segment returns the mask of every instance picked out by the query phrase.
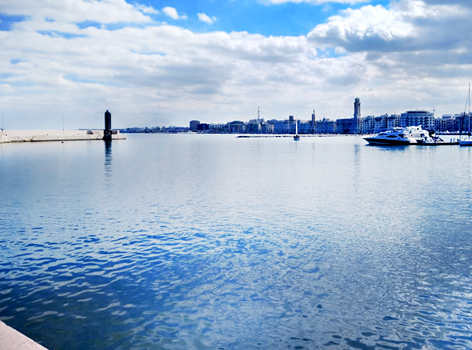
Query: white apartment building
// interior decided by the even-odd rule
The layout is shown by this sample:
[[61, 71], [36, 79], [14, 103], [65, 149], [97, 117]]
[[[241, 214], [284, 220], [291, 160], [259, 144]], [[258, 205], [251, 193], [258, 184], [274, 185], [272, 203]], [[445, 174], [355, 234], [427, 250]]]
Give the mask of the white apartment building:
[[434, 114], [427, 111], [421, 110], [414, 111], [407, 111], [406, 113], [402, 113], [400, 119], [400, 127], [415, 126], [422, 126], [423, 129], [427, 130], [431, 130], [435, 128], [434, 118]]

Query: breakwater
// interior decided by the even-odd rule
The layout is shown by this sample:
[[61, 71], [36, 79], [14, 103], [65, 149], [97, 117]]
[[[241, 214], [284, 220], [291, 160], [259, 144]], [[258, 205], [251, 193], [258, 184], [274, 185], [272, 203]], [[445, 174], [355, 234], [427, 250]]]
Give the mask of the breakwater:
[[[23, 142], [38, 142], [61, 141], [74, 141], [97, 140], [103, 140], [104, 136], [104, 130], [2, 130], [0, 133], [0, 143]], [[125, 136], [114, 130], [112, 133], [112, 140], [121, 140], [125, 139]]]

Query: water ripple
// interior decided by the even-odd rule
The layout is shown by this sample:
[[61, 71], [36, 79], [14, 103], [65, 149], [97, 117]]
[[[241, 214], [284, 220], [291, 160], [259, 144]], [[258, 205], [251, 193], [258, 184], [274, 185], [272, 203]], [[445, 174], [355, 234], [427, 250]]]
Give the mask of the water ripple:
[[57, 154], [50, 160], [58, 172], [37, 170], [35, 177], [26, 177], [20, 168], [36, 161], [19, 152], [0, 169], [0, 183], [6, 172], [16, 170], [17, 189], [6, 187], [3, 196], [13, 205], [0, 207], [1, 244], [0, 258], [0, 318], [53, 349], [446, 349], [472, 349], [472, 312], [470, 220], [471, 177], [455, 164], [467, 164], [467, 159], [455, 149], [428, 150], [363, 148], [354, 138], [305, 140], [294, 148], [281, 140], [236, 140], [194, 139], [190, 136], [173, 143], [168, 139], [142, 139], [113, 147], [113, 159], [107, 149], [106, 163], [95, 162], [102, 155], [95, 144], [76, 145], [78, 154], [70, 168], [67, 158]]

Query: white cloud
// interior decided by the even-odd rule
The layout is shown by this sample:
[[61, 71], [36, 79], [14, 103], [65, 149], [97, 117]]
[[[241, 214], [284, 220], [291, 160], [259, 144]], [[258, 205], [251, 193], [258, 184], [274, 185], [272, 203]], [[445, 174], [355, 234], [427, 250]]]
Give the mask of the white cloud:
[[[391, 3], [389, 10], [381, 5], [373, 6], [369, 5], [356, 9], [349, 9], [341, 11], [340, 15], [330, 17], [328, 21], [315, 27], [308, 35], [309, 39], [320, 45], [327, 46], [341, 47], [349, 51], [394, 51], [417, 50], [434, 48], [433, 41], [436, 45], [443, 44], [448, 41], [453, 43], [460, 34], [451, 29], [465, 22], [469, 12], [455, 5], [428, 6], [425, 2], [418, 0], [401, 0]], [[449, 40], [444, 40], [444, 32]]]
[[178, 20], [187, 19], [187, 16], [185, 15], [180, 16], [175, 8], [171, 7], [166, 7], [161, 10], [167, 15], [167, 16], [175, 20]]
[[374, 7], [369, 5], [357, 10], [349, 9], [342, 11], [341, 15], [330, 17], [327, 23], [321, 24], [316, 27], [307, 35], [310, 39], [322, 44], [338, 46], [350, 48], [358, 45], [360, 50], [367, 46], [371, 49], [374, 44], [380, 45], [386, 42], [391, 42], [397, 39], [409, 37], [415, 35], [415, 30], [413, 24], [405, 21], [402, 13], [395, 11], [390, 11], [379, 5]]
[[205, 22], [211, 24], [212, 24], [216, 21], [216, 17], [210, 17], [204, 13], [198, 13], [198, 17], [200, 21]]
[[159, 14], [160, 12], [152, 7], [139, 4], [136, 4], [135, 7], [142, 12], [146, 14]]

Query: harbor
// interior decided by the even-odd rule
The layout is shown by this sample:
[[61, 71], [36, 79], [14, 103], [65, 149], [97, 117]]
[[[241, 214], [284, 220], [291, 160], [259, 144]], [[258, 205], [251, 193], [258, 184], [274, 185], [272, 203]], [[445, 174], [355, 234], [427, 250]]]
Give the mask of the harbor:
[[[117, 349], [321, 349], [397, 348], [410, 349], [472, 348], [472, 333], [467, 320], [472, 318], [470, 264], [470, 147], [369, 147], [361, 136], [303, 138], [298, 143], [289, 138], [237, 139], [235, 135], [161, 134], [132, 134], [123, 142], [56, 142], [1, 145], [0, 186], [4, 205], [0, 206], [1, 244], [0, 301], [1, 321], [50, 350]], [[449, 331], [450, 326], [461, 333]]]

